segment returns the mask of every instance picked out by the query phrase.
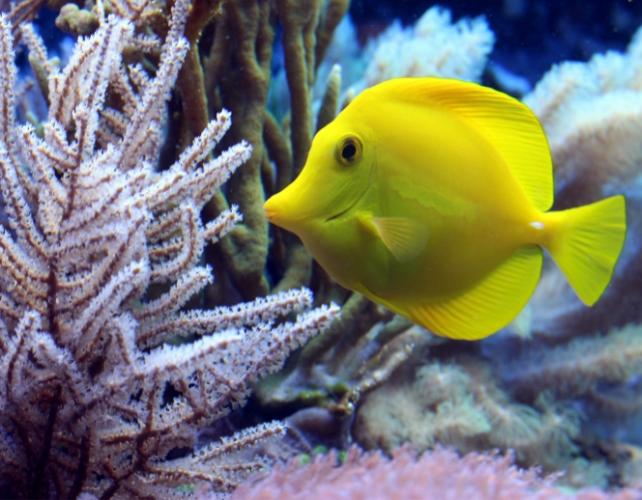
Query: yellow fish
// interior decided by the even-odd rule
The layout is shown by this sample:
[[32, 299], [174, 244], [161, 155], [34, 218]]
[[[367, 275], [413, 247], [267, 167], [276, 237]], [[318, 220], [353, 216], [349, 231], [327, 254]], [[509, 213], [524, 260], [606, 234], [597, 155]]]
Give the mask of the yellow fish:
[[442, 336], [470, 340], [484, 338], [510, 323], [527, 303], [539, 279], [543, 260], [542, 248], [549, 252], [585, 305], [593, 305], [608, 285], [626, 236], [625, 199], [618, 195], [590, 205], [558, 212], [547, 212], [553, 204], [553, 173], [549, 146], [539, 121], [525, 105], [502, 93], [471, 83], [439, 78], [406, 78], [387, 81], [361, 93], [336, 119], [316, 134], [304, 169], [291, 185], [265, 202], [264, 210], [269, 221], [297, 234], [316, 260], [341, 286], [356, 291]]

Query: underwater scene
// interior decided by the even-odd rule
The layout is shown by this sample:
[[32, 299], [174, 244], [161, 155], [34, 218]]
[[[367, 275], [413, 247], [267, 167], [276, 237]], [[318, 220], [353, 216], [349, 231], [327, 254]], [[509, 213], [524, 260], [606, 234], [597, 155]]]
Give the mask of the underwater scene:
[[413, 499], [642, 499], [642, 3], [637, 0], [587, 1], [493, 0], [73, 0], [4, 0], [0, 17], [0, 499], [9, 499]]

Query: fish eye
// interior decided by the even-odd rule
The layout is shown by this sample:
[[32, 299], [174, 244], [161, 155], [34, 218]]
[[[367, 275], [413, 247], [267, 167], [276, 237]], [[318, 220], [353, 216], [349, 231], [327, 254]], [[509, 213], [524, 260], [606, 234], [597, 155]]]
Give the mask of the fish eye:
[[337, 160], [344, 165], [352, 165], [359, 161], [363, 153], [363, 146], [360, 139], [355, 136], [349, 136], [340, 140], [335, 151]]

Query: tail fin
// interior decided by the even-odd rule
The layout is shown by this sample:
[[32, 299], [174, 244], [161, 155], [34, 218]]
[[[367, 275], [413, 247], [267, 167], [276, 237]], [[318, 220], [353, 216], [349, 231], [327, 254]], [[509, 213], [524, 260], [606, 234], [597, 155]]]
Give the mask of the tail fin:
[[587, 305], [592, 306], [603, 293], [612, 276], [614, 267], [622, 249], [626, 233], [626, 217], [625, 200], [623, 196], [615, 196], [589, 205], [560, 212], [550, 213], [553, 233], [546, 248], [563, 272], [579, 298]]

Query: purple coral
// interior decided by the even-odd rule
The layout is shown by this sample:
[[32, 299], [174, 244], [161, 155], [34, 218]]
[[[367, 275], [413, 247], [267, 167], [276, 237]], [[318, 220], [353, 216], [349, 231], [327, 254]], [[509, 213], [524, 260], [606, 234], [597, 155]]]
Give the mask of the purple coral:
[[337, 467], [337, 453], [317, 456], [311, 464], [301, 465], [296, 461], [283, 466], [277, 466], [270, 474], [255, 476], [239, 487], [232, 496], [232, 500], [307, 500], [324, 499], [369, 500], [414, 499], [463, 500], [496, 500], [537, 499], [625, 500], [642, 499], [642, 490], [629, 489], [608, 493], [595, 489], [586, 489], [570, 494], [554, 488], [554, 477], [542, 478], [535, 469], [522, 470], [513, 465], [513, 457], [509, 455], [470, 453], [461, 458], [455, 451], [440, 448], [424, 453], [419, 457], [408, 447], [399, 448], [390, 459], [380, 453], [367, 453], [355, 446], [349, 450], [344, 464]]

